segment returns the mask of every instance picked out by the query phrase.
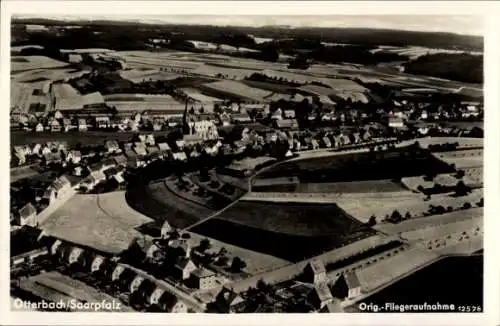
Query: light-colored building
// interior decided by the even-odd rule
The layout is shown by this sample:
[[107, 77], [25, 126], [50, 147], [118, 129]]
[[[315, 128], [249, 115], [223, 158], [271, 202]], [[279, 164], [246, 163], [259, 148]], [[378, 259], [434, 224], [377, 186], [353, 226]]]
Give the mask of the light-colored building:
[[324, 265], [321, 261], [317, 260], [311, 260], [306, 266], [304, 270], [304, 275], [306, 279], [310, 282], [314, 284], [319, 284], [325, 282], [326, 278], [326, 270]]

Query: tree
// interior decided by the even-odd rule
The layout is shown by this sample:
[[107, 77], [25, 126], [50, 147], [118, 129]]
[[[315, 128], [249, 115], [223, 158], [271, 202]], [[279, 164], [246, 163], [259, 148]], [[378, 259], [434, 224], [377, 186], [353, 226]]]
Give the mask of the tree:
[[468, 209], [472, 208], [472, 206], [469, 202], [465, 202], [462, 207], [464, 209]]
[[483, 207], [484, 205], [484, 198], [481, 198], [477, 204], [478, 207]]
[[468, 194], [471, 190], [470, 187], [466, 186], [464, 182], [462, 181], [460, 181], [456, 184], [455, 189], [455, 194], [458, 196], [464, 196]]
[[247, 264], [240, 258], [237, 256], [233, 258], [230, 269], [236, 272], [240, 272], [243, 268], [245, 268]]
[[376, 223], [376, 217], [377, 216], [373, 215], [369, 218], [369, 220], [367, 224], [369, 226], [374, 226]]
[[398, 210], [394, 210], [390, 217], [390, 220], [397, 223], [398, 221], [399, 223], [402, 219], [402, 216]]
[[405, 216], [403, 217], [406, 219], [411, 219], [412, 217], [410, 212], [406, 212]]
[[211, 248], [211, 244], [209, 239], [205, 238], [201, 240], [199, 245], [198, 248], [200, 252], [204, 252], [210, 249]]
[[465, 172], [462, 170], [458, 170], [456, 174], [456, 178], [458, 179], [462, 179], [465, 175]]

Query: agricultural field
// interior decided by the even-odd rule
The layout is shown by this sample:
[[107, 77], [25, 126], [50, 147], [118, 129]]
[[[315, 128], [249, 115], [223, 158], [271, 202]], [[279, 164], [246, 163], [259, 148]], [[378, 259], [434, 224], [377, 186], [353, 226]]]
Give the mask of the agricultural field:
[[356, 193], [397, 192], [403, 190], [404, 188], [402, 184], [389, 179], [384, 180], [374, 180], [360, 181], [346, 182], [324, 183], [300, 183], [295, 192], [304, 193]]
[[127, 190], [126, 197], [128, 205], [137, 211], [157, 221], [168, 221], [171, 226], [178, 228], [185, 228], [215, 213], [215, 211], [199, 204], [188, 200], [179, 196], [168, 189], [163, 182], [156, 182], [143, 187]]
[[294, 203], [286, 203], [288, 204], [241, 201], [214, 217], [194, 227], [190, 231], [222, 241], [240, 247], [296, 262], [363, 238], [374, 233], [374, 231], [364, 227], [358, 222], [348, 216], [334, 205], [329, 205]]
[[450, 206], [454, 209], [458, 209], [466, 203], [469, 203], [474, 206], [483, 197], [483, 193], [482, 189], [475, 189], [468, 195], [460, 197], [455, 197], [451, 195], [433, 195], [430, 200], [424, 202], [424, 197], [410, 192], [406, 192], [396, 198], [392, 198], [393, 193], [386, 193], [372, 194], [368, 193], [364, 196], [353, 196], [350, 194], [344, 194], [335, 199], [334, 202], [345, 211], [352, 216], [364, 222], [368, 221], [371, 215], [375, 215], [379, 221], [386, 216], [390, 216], [397, 209], [403, 216], [408, 212], [414, 218], [423, 216], [429, 209], [430, 205], [439, 206], [446, 208]]
[[258, 70], [252, 70], [240, 68], [232, 68], [226, 67], [219, 65], [213, 65], [205, 64], [200, 66], [190, 71], [190, 73], [210, 77], [214, 77], [222, 75], [229, 79], [237, 80], [241, 80], [252, 75], [253, 74], [260, 71]]
[[59, 68], [68, 66], [67, 63], [52, 59], [48, 57], [42, 56], [11, 56], [11, 71], [12, 73], [30, 70], [39, 69], [46, 69]]
[[[12, 82], [11, 85], [10, 95], [11, 93], [10, 102], [10, 107], [12, 112], [23, 113], [34, 113], [40, 111], [44, 111], [49, 109], [50, 99], [48, 95], [42, 92], [43, 87], [43, 83], [24, 83]], [[39, 95], [34, 95], [36, 91]], [[36, 109], [33, 107], [36, 106]]]
[[410, 232], [414, 230], [428, 229], [462, 221], [474, 219], [483, 216], [483, 208], [472, 208], [472, 209], [456, 211], [439, 215], [435, 215], [403, 221], [397, 224], [385, 223], [378, 224], [373, 228], [386, 234], [395, 235], [401, 233]]
[[181, 77], [182, 75], [170, 72], [164, 72], [157, 69], [144, 69], [146, 70], [138, 69], [128, 69], [126, 70], [121, 70], [119, 73], [120, 77], [133, 83], [139, 83], [145, 81], [166, 81], [175, 79]]
[[362, 292], [368, 292], [377, 288], [378, 287], [402, 277], [419, 269], [432, 262], [437, 258], [436, 254], [429, 252], [424, 252], [419, 248], [413, 248], [379, 261], [359, 270], [357, 275], [361, 285]]
[[459, 234], [463, 232], [474, 232], [477, 228], [482, 229], [483, 221], [482, 215], [477, 215], [465, 220], [453, 222], [445, 224], [435, 225], [424, 228], [421, 228], [406, 232], [401, 233], [401, 237], [410, 241], [424, 241], [438, 239], [445, 239], [449, 235], [454, 235]]
[[270, 96], [272, 92], [263, 90], [258, 88], [251, 87], [239, 82], [227, 80], [222, 80], [224, 81], [219, 81], [202, 85], [201, 88], [205, 91], [216, 97], [224, 97], [224, 95], [232, 97], [251, 100], [257, 102], [262, 102], [265, 97]]
[[77, 78], [90, 72], [90, 70], [83, 70], [71, 68], [53, 68], [51, 69], [34, 69], [32, 70], [14, 73], [14, 71], [11, 75], [11, 79], [18, 82], [23, 82], [30, 83], [40, 81], [57, 81], [68, 80], [72, 78]]
[[452, 172], [451, 167], [432, 156], [423, 152], [410, 153], [406, 148], [398, 148], [389, 152], [377, 153], [361, 152], [339, 155], [306, 159], [301, 159], [285, 162], [277, 165], [259, 175], [258, 179], [272, 178], [288, 176], [294, 176], [298, 177], [301, 183], [325, 183], [359, 181], [393, 179], [399, 179], [403, 177], [422, 175], [432, 171], [436, 171], [440, 173]]
[[437, 153], [433, 153], [434, 156], [445, 162], [449, 164], [455, 164], [457, 169], [464, 169], [479, 168], [483, 167], [483, 149], [472, 149], [470, 150], [464, 150], [448, 152]]
[[484, 148], [484, 138], [478, 138], [456, 137], [427, 137], [425, 138], [420, 138], [416, 139], [419, 143], [422, 148], [428, 148], [429, 145], [436, 145], [446, 143], [454, 143], [458, 142], [459, 144], [458, 148], [462, 149], [471, 148]]
[[113, 192], [111, 193], [96, 195], [76, 195], [67, 202], [42, 223], [41, 228], [51, 235], [79, 244], [85, 245], [96, 249], [100, 251], [116, 254], [125, 250], [136, 237], [140, 236], [140, 233], [134, 229], [144, 224], [151, 222], [152, 220], [130, 208], [125, 200], [125, 192]]

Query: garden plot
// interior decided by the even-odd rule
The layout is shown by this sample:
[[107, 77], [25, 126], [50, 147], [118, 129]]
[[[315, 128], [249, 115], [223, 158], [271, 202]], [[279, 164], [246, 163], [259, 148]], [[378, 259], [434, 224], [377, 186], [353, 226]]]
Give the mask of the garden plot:
[[[408, 177], [404, 178], [403, 177], [401, 181], [408, 189], [412, 190], [417, 191], [418, 187], [421, 186], [425, 189], [430, 188], [437, 184], [447, 187], [454, 187], [461, 180], [456, 178], [455, 174], [439, 174], [433, 178], [433, 181], [426, 181], [424, 176]], [[465, 184], [469, 183], [466, 177], [462, 178]]]

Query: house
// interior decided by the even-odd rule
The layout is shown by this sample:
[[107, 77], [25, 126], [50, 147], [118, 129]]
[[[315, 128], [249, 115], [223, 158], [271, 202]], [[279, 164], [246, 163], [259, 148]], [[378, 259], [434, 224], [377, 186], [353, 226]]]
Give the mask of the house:
[[163, 124], [161, 122], [155, 121], [153, 124], [153, 131], [161, 131], [163, 127]]
[[231, 119], [233, 123], [248, 123], [252, 121], [252, 120], [248, 114], [247, 112], [243, 112], [239, 113], [235, 113], [231, 114]]
[[114, 157], [113, 158], [116, 166], [126, 166], [128, 161], [125, 155], [122, 154]]
[[67, 177], [63, 175], [54, 181], [51, 186], [55, 191], [56, 198], [60, 198], [65, 196], [71, 191], [72, 187], [70, 182], [67, 178]]
[[313, 138], [311, 141], [313, 151], [314, 150], [319, 149], [320, 147], [319, 142], [315, 139]]
[[371, 140], [372, 136], [369, 130], [367, 128], [367, 131], [366, 129], [362, 135], [362, 137], [363, 141], [367, 141]]
[[71, 128], [72, 127], [71, 120], [67, 118], [64, 118], [63, 121], [63, 127], [65, 132], [68, 132]]
[[[161, 292], [161, 295], [158, 294], [158, 290], [156, 295], [158, 298], [156, 303], [160, 308], [161, 311], [172, 313], [187, 313], [188, 309], [187, 305], [182, 301], [178, 299], [175, 295], [170, 293], [166, 291]], [[155, 302], [151, 299], [150, 300], [151, 302]]]
[[283, 113], [281, 109], [279, 108], [276, 110], [275, 110], [271, 116], [271, 119], [276, 120], [281, 120], [283, 117]]
[[80, 166], [76, 166], [78, 167], [75, 167], [73, 171], [73, 175], [78, 176], [82, 176], [83, 168]]
[[192, 272], [197, 269], [197, 267], [190, 258], [181, 258], [175, 265], [175, 267], [176, 273], [179, 278], [183, 280], [186, 280], [190, 278]]
[[19, 210], [19, 225], [34, 224], [36, 215], [37, 215], [37, 211], [33, 204], [29, 203], [28, 203]]
[[178, 149], [178, 150], [182, 150], [184, 148], [185, 144], [186, 144], [184, 140], [178, 140], [176, 141], [176, 145]]
[[108, 169], [103, 172], [106, 177], [107, 180], [113, 179], [117, 181], [119, 183], [123, 183], [124, 181], [123, 176], [124, 172], [123, 168], [119, 168], [113, 167]]
[[311, 291], [308, 296], [308, 301], [318, 310], [324, 308], [327, 304], [331, 303], [335, 300], [334, 299], [330, 290], [326, 282], [322, 282], [320, 283], [315, 285], [313, 289]]
[[295, 110], [284, 110], [283, 113], [283, 117], [286, 119], [295, 119], [296, 115], [295, 117]]
[[87, 131], [88, 127], [87, 128], [87, 123], [86, 119], [78, 119], [78, 130], [81, 131]]
[[[146, 143], [146, 138], [147, 136], [143, 134], [139, 134], [141, 135], [138, 135], [139, 142], [142, 143]], [[136, 141], [136, 145], [138, 144]]]
[[351, 141], [348, 135], [342, 135], [340, 136], [341, 142], [341, 144], [345, 146], [346, 145], [352, 144], [351, 143]]
[[20, 166], [26, 163], [26, 157], [22, 154], [16, 152], [12, 157], [12, 164], [15, 165]]
[[62, 162], [62, 158], [60, 153], [58, 152], [55, 153], [49, 152], [43, 155], [44, 159], [47, 165], [51, 163], [60, 163]]
[[116, 140], [107, 140], [105, 144], [105, 147], [109, 154], [110, 153], [118, 153], [121, 151], [119, 145], [118, 141]]
[[216, 274], [213, 272], [209, 270], [202, 267], [195, 270], [191, 273], [191, 279], [193, 287], [197, 289], [204, 290], [208, 290], [213, 288], [217, 285], [216, 280]]
[[44, 201], [49, 205], [50, 205], [54, 202], [56, 198], [56, 194], [53, 188], [49, 187], [44, 192], [42, 199]]
[[309, 282], [314, 284], [318, 284], [326, 281], [326, 270], [324, 265], [321, 261], [317, 260], [311, 260], [306, 266], [303, 273], [304, 273], [304, 278], [306, 282]]
[[147, 154], [150, 155], [154, 153], [159, 153], [159, 148], [156, 146], [150, 146], [146, 147]]
[[284, 119], [282, 120], [276, 120], [275, 123], [276, 127], [280, 129], [297, 130], [299, 127], [298, 123], [296, 119]]
[[400, 118], [395, 117], [391, 117], [390, 119], [389, 117], [389, 123], [388, 121], [389, 127], [394, 128], [404, 128], [405, 124], [404, 125], [404, 120]]
[[96, 118], [95, 116], [95, 121], [96, 127], [100, 129], [109, 128], [111, 124], [110, 119], [108, 116], [97, 116]]
[[90, 175], [85, 178], [85, 179], [81, 181], [80, 186], [88, 191], [93, 189], [95, 186], [101, 182], [106, 180], [106, 176], [105, 175], [102, 171], [95, 171], [90, 173]]
[[332, 146], [332, 144], [330, 140], [327, 136], [326, 136], [322, 138], [322, 140], [324, 147], [329, 148], [333, 147]]
[[134, 147], [134, 151], [137, 155], [139, 157], [145, 157], [147, 154], [146, 148], [142, 145], [140, 146], [136, 146]]
[[353, 299], [357, 297], [361, 294], [361, 286], [358, 278], [355, 271], [351, 271], [341, 275], [336, 281], [332, 289], [333, 295], [338, 298], [343, 299], [347, 298], [348, 299]]
[[61, 127], [60, 123], [56, 120], [52, 120], [49, 124], [50, 131], [53, 132], [59, 132], [61, 131]]
[[66, 159], [69, 163], [70, 161], [74, 164], [78, 164], [81, 161], [82, 157], [81, 152], [76, 150], [71, 150], [73, 151], [69, 151], [66, 157]]
[[42, 123], [37, 123], [35, 129], [36, 132], [43, 132], [45, 129]]
[[359, 132], [355, 132], [354, 134], [353, 132], [354, 143], [357, 144], [362, 142], [361, 136]]
[[147, 145], [152, 146], [156, 145], [155, 144], [155, 139], [154, 135], [150, 134], [148, 134], [143, 142]]
[[173, 230], [173, 229], [166, 219], [162, 226], [161, 231], [161, 238], [163, 239], [167, 239], [169, 236], [170, 232], [174, 231]]
[[160, 153], [165, 153], [170, 151], [171, 150], [170, 146], [166, 143], [159, 143], [158, 146]]
[[238, 307], [244, 303], [244, 299], [240, 295], [230, 288], [225, 285], [218, 294], [215, 300], [215, 304], [218, 309], [221, 313], [233, 313], [238, 311]]
[[42, 145], [38, 143], [34, 145], [31, 152], [32, 152], [33, 155], [40, 155], [41, 153]]
[[134, 131], [134, 132], [138, 131], [139, 127], [139, 123], [138, 122], [134, 120], [130, 120], [129, 122], [128, 120], [128, 128], [130, 131]]

